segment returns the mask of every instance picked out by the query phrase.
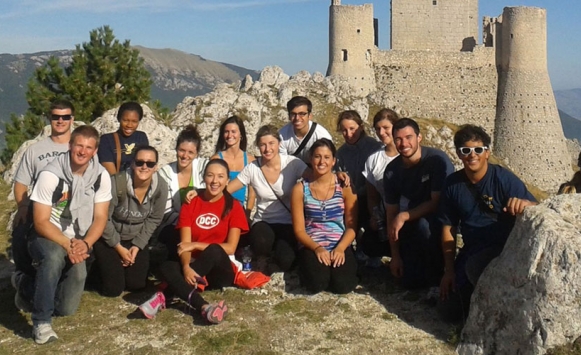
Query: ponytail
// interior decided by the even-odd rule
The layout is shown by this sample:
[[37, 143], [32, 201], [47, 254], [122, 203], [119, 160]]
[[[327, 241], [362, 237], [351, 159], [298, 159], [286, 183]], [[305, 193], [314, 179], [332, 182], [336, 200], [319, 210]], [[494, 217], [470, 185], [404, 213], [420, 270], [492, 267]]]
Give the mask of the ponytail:
[[224, 189], [223, 194], [223, 195], [225, 199], [225, 203], [224, 208], [222, 212], [221, 219], [224, 219], [231, 211], [233, 207], [233, 198], [231, 194], [226, 190], [228, 189]]

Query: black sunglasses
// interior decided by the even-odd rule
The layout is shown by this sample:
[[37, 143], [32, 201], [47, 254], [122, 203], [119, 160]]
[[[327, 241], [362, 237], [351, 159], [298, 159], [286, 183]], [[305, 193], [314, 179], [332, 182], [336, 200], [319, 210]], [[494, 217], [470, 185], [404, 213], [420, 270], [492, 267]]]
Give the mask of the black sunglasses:
[[62, 118], [64, 121], [68, 121], [72, 119], [72, 115], [71, 114], [61, 115], [56, 114], [52, 114], [51, 116], [51, 120], [57, 121]]
[[137, 167], [141, 167], [145, 164], [148, 168], [154, 168], [157, 164], [157, 162], [150, 161], [136, 160], [134, 162]]
[[490, 148], [483, 146], [481, 147], [462, 147], [458, 148], [458, 150], [462, 155], [466, 156], [470, 155], [473, 151], [478, 155], [480, 155]]

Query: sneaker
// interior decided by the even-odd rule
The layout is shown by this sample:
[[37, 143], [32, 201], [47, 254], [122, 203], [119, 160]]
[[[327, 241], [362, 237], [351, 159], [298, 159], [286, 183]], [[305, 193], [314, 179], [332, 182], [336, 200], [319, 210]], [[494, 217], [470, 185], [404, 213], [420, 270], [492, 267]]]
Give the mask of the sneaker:
[[54, 341], [58, 339], [57, 335], [52, 328], [51, 324], [47, 323], [44, 323], [33, 326], [33, 335], [34, 341], [38, 344], [45, 344]]
[[139, 308], [143, 314], [146, 318], [150, 319], [154, 318], [157, 313], [160, 309], [165, 309], [165, 295], [161, 292], [156, 292], [151, 298], [144, 303], [139, 306]]
[[24, 299], [21, 295], [19, 289], [20, 291], [20, 286], [22, 279], [25, 275], [22, 271], [14, 271], [11, 277], [11, 283], [13, 287], [14, 287], [16, 291], [14, 301], [16, 308], [24, 312], [32, 312], [32, 304]]
[[216, 324], [220, 323], [224, 319], [228, 312], [228, 307], [223, 300], [216, 303], [211, 304], [204, 308], [201, 313], [203, 317], [207, 319], [211, 323]]

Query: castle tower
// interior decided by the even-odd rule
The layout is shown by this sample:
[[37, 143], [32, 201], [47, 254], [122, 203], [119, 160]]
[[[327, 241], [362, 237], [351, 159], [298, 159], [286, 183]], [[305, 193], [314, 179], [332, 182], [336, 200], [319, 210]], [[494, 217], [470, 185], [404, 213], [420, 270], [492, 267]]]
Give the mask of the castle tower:
[[391, 49], [400, 50], [423, 50], [446, 51], [472, 51], [477, 42], [478, 34], [478, 0], [391, 0]]
[[501, 43], [500, 47], [499, 80], [494, 146], [495, 153], [506, 160], [510, 167], [525, 180], [546, 191], [555, 191], [561, 182], [568, 180], [572, 175], [571, 160], [568, 154], [564, 136], [547, 68], [546, 9], [530, 7], [505, 7], [503, 13], [500, 26]]
[[351, 5], [341, 5], [340, 0], [332, 0], [329, 12], [329, 63], [326, 76], [337, 75], [346, 78], [353, 87], [359, 89], [363, 95], [375, 89], [375, 80], [372, 59], [375, 48], [375, 37], [373, 11], [373, 4], [367, 4], [355, 6]]

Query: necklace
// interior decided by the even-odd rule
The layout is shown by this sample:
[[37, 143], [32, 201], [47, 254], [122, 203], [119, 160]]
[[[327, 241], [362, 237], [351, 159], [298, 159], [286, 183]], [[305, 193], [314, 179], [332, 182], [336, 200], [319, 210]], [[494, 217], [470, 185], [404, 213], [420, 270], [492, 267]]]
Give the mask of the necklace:
[[318, 201], [319, 205], [320, 211], [322, 211], [322, 220], [326, 220], [326, 201], [332, 197], [332, 193], [331, 192], [331, 196], [327, 197], [334, 186], [334, 182], [335, 181], [331, 180], [329, 186], [326, 191], [325, 194], [322, 199], [318, 198], [317, 193], [316, 195], [315, 189], [311, 189], [311, 192], [314, 198]]

